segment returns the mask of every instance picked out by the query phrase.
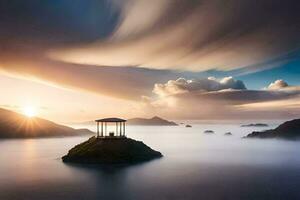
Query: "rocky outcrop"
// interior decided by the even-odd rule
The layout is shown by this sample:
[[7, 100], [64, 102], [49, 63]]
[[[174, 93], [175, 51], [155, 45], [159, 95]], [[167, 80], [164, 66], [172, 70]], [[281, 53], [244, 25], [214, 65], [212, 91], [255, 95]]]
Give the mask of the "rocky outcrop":
[[250, 123], [252, 124], [241, 125], [241, 127], [268, 127], [268, 124], [260, 123]]
[[204, 133], [209, 134], [213, 134], [215, 132], [212, 130], [205, 130]]
[[152, 149], [143, 143], [144, 142], [134, 140], [129, 138], [106, 138], [102, 139], [93, 137], [88, 140], [76, 146], [69, 151], [70, 152], [61, 159], [65, 162], [77, 163], [88, 164], [130, 164], [152, 160], [153, 159], [162, 157], [161, 153]]
[[293, 120], [285, 122], [277, 127], [277, 128], [269, 130], [258, 132], [259, 131], [251, 132], [253, 133], [247, 135], [246, 138], [277, 138], [293, 140], [300, 139], [300, 119], [297, 119]]

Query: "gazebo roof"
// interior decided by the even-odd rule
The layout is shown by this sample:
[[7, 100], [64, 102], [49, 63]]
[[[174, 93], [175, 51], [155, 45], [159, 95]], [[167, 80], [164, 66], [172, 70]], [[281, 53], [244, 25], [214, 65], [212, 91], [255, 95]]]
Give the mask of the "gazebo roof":
[[127, 120], [119, 118], [105, 118], [101, 119], [95, 120], [95, 122], [126, 122]]

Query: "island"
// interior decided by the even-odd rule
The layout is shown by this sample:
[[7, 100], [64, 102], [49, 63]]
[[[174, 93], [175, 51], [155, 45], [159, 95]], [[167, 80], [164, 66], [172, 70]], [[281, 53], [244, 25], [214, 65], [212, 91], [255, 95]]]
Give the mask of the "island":
[[211, 134], [215, 133], [214, 132], [213, 130], [205, 130], [204, 133]]
[[184, 127], [189, 128], [193, 127], [192, 126], [188, 124]]
[[128, 119], [127, 122], [128, 125], [133, 125], [150, 126], [179, 126], [175, 122], [169, 121], [156, 116], [153, 117], [148, 119], [146, 118], [136, 118]]
[[63, 162], [77, 163], [88, 164], [131, 164], [148, 161], [153, 159], [162, 157], [161, 153], [152, 149], [143, 143], [144, 142], [134, 140], [126, 137], [122, 138], [113, 138], [115, 137], [107, 138], [101, 138], [91, 137], [90, 139], [76, 146], [69, 151], [68, 154], [62, 157]]
[[274, 129], [262, 131], [258, 132], [259, 131], [255, 131], [250, 134], [249, 134], [244, 138], [276, 138], [281, 139], [296, 140], [300, 139], [300, 119], [296, 119], [289, 121], [285, 122]]
[[231, 132], [227, 132], [223, 135], [227, 136], [231, 136], [233, 134]]
[[53, 137], [76, 136], [82, 135], [95, 134], [87, 129], [74, 129], [70, 127], [62, 125], [57, 124], [53, 122], [40, 118], [36, 117], [30, 118], [15, 112], [0, 108], [0, 139], [19, 138], [30, 138]]
[[241, 127], [268, 127], [268, 124], [262, 123], [250, 123], [252, 124], [241, 125]]

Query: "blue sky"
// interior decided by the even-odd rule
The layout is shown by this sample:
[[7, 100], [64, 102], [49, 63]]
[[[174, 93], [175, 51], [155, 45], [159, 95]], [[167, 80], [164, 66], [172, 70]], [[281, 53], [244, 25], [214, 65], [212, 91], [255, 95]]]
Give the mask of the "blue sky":
[[245, 75], [239, 76], [236, 78], [243, 80], [249, 88], [254, 89], [261, 89], [261, 88], [266, 86], [270, 83], [276, 81], [274, 80], [282, 79], [289, 83], [287, 84], [294, 85], [300, 85], [300, 61], [296, 60], [285, 64], [281, 66], [266, 70], [258, 72]]

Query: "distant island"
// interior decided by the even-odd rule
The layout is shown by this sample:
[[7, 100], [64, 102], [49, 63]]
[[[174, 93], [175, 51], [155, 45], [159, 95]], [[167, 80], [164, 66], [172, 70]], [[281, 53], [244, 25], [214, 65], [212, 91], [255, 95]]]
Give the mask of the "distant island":
[[250, 123], [252, 124], [241, 125], [241, 127], [268, 127], [268, 124], [260, 123]]
[[140, 162], [148, 161], [153, 159], [162, 157], [161, 153], [152, 149], [143, 143], [144, 142], [134, 140], [129, 138], [124, 138], [120, 139], [116, 138], [106, 138], [102, 139], [91, 137], [90, 139], [76, 146], [69, 151], [68, 154], [62, 157], [63, 162], [77, 163], [86, 164], [134, 164]]
[[296, 119], [294, 120], [293, 120], [285, 122], [277, 127], [277, 128], [269, 130], [258, 132], [259, 131], [251, 132], [253, 133], [247, 135], [246, 138], [277, 138], [294, 140], [296, 139], [300, 139], [300, 119]]
[[133, 125], [150, 126], [179, 126], [175, 122], [169, 121], [156, 116], [153, 117], [148, 119], [146, 118], [136, 118], [128, 119], [127, 122], [128, 125]]
[[205, 130], [204, 133], [213, 134], [215, 132], [212, 130]]
[[188, 124], [184, 127], [191, 128], [192, 126]]
[[232, 136], [232, 133], [231, 132], [227, 132], [223, 135], [228, 136]]
[[94, 133], [86, 129], [74, 129], [66, 126], [60, 125], [50, 121], [44, 119], [38, 118], [29, 118], [23, 115], [19, 114], [15, 112], [4, 109], [0, 109], [0, 139], [9, 138], [31, 138], [48, 137], [71, 136], [76, 136], [81, 135], [92, 134]]
[[[135, 118], [127, 119], [127, 125], [131, 125], [148, 126], [178, 126], [178, 124], [172, 121], [169, 121], [164, 119], [157, 116], [155, 116], [151, 118]], [[90, 125], [96, 123], [93, 121], [84, 121], [86, 122], [76, 123], [77, 124], [81, 124]]]

